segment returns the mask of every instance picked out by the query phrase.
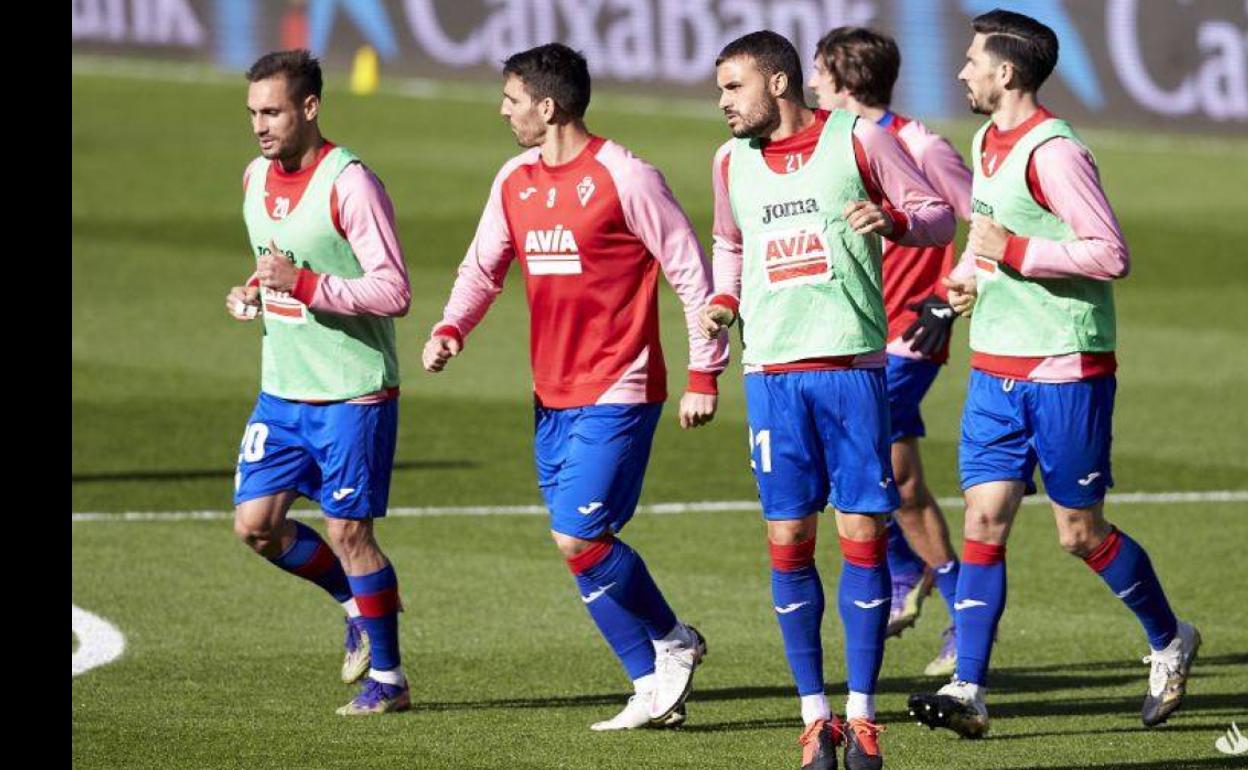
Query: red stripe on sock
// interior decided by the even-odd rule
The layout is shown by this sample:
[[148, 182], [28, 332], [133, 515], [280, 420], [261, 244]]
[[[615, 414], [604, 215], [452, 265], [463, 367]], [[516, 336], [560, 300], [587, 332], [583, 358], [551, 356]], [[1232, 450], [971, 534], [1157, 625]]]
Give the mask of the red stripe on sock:
[[320, 542], [309, 560], [304, 564], [289, 570], [299, 576], [309, 580], [315, 580], [333, 567], [337, 560], [334, 554], [325, 543]]
[[354, 596], [358, 608], [362, 617], [375, 618], [395, 613], [398, 609], [398, 594], [397, 585], [372, 594]]
[[1085, 563], [1096, 572], [1100, 573], [1112, 563], [1117, 556], [1121, 546], [1121, 538], [1117, 529], [1113, 528], [1109, 534], [1096, 549], [1084, 559]]
[[1004, 561], [1006, 552], [1006, 546], [967, 539], [964, 542], [962, 561], [965, 563], [983, 566], [989, 566]]
[[816, 543], [815, 537], [803, 542], [783, 545], [769, 542], [770, 557], [772, 566], [777, 570], [787, 572], [795, 571], [813, 565]]
[[597, 541], [579, 553], [566, 559], [568, 565], [573, 574], [580, 575], [603, 561], [609, 554], [613, 546], [613, 539]]
[[879, 566], [885, 563], [887, 542], [887, 535], [882, 535], [874, 541], [854, 541], [840, 536], [840, 544], [843, 557], [849, 563], [859, 567], [870, 568]]

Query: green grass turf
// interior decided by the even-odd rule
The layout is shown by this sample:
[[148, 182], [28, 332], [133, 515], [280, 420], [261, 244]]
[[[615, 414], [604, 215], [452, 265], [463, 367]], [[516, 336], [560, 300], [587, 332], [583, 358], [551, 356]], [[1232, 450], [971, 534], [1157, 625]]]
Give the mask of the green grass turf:
[[[623, 676], [588, 622], [538, 517], [395, 519], [380, 526], [381, 540], [400, 569], [406, 606], [403, 641], [417, 708], [407, 716], [345, 723], [331, 712], [350, 692], [336, 683], [338, 619], [326, 599], [243, 551], [224, 522], [73, 524], [73, 602], [113, 620], [128, 637], [126, 657], [72, 682], [73, 760], [79, 766], [357, 766], [396, 762], [419, 767], [776, 767], [795, 762], [796, 710], [768, 601], [761, 525], [753, 513], [639, 517], [628, 530], [679, 611], [703, 626], [712, 647], [683, 731], [594, 736], [584, 726], [616, 710], [625, 690]], [[240, 83], [176, 83], [75, 74], [72, 80], [72, 508], [76, 511], [228, 509], [238, 439], [256, 394], [259, 330], [227, 319], [221, 299], [251, 268], [240, 212], [242, 168], [253, 155]], [[1011, 546], [1011, 597], [998, 648], [993, 740], [971, 745], [903, 723], [904, 698], [936, 646], [945, 611], [934, 603], [918, 629], [888, 647], [881, 703], [889, 767], [1215, 767], [1231, 761], [1213, 751], [1213, 741], [1232, 719], [1248, 722], [1248, 610], [1234, 564], [1248, 536], [1247, 505], [1111, 506], [1111, 516], [1148, 547], [1178, 610], [1201, 624], [1207, 643], [1186, 709], [1164, 731], [1140, 731], [1137, 713], [1146, 678], [1139, 627], [1085, 567], [1059, 552], [1044, 508], [1025, 508]], [[1248, 142], [1087, 132], [1134, 256], [1132, 275], [1118, 286], [1120, 365], [1113, 466], [1120, 491], [1243, 489], [1247, 475], [1242, 308], [1248, 299], [1241, 254], [1248, 229], [1239, 199], [1248, 169]], [[398, 325], [405, 384], [392, 506], [535, 503], [525, 308], [517, 276], [447, 374], [432, 378], [419, 371], [418, 348], [442, 305], [499, 163], [517, 151], [490, 101], [471, 88], [463, 99], [358, 98], [331, 88], [322, 121], [327, 136], [356, 150], [380, 174], [395, 202], [414, 293], [412, 313]], [[642, 502], [752, 498], [739, 376], [724, 377], [721, 414], [710, 428], [682, 434], [669, 407], [656, 444]], [[641, 115], [602, 97], [590, 111], [591, 126], [657, 164], [709, 243], [709, 158], [726, 133], [720, 123], [683, 110]], [[925, 462], [936, 493], [956, 494], [956, 427], [966, 375], [965, 325], [959, 323], [953, 360], [926, 400]], [[664, 288], [665, 349], [674, 372], [685, 363], [678, 304]], [[830, 692], [841, 692], [840, 625], [830, 611], [826, 627]], [[946, 127], [964, 152], [974, 125]], [[823, 549], [829, 591], [835, 582], [831, 545]]]

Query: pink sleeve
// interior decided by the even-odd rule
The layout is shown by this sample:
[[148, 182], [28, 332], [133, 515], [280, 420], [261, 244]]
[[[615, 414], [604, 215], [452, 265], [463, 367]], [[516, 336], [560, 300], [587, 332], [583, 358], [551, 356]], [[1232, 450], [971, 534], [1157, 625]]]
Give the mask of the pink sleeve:
[[1063, 242], [1036, 237], [1028, 238], [1010, 236], [1003, 260], [1025, 276], [1038, 278], [1080, 277], [1102, 280], [1122, 279], [1129, 271], [1129, 253], [1119, 225], [1101, 186], [1097, 169], [1090, 156], [1074, 142], [1059, 138], [1044, 143], [1033, 152], [1032, 162], [1050, 211], [1072, 228], [1078, 240]]
[[510, 232], [502, 202], [502, 184], [525, 157], [534, 153], [526, 153], [506, 163], [500, 170], [493, 183], [475, 235], [460, 266], [441, 320], [434, 328], [434, 333], [454, 331], [462, 341], [483, 318], [503, 288], [504, 278], [515, 256]]
[[715, 294], [719, 304], [724, 304], [736, 312], [740, 297], [743, 265], [743, 236], [734, 216], [728, 192], [728, 161], [731, 145], [730, 141], [720, 147], [714, 157], [712, 170], [713, 208], [713, 234], [712, 257]]
[[975, 256], [967, 246], [948, 276], [955, 281], [959, 281], [972, 279], [976, 276], [975, 260]]
[[936, 137], [926, 147], [919, 157], [919, 167], [923, 174], [940, 197], [952, 206], [957, 216], [968, 223], [971, 218], [971, 195], [972, 173], [954, 147], [942, 137]]
[[912, 246], [938, 246], [948, 244], [953, 238], [956, 228], [953, 210], [932, 188], [909, 155], [894, 136], [870, 121], [860, 119], [855, 122], [854, 136], [860, 143], [866, 156], [873, 180], [886, 197], [889, 204], [907, 218], [906, 231], [897, 242]]
[[[343, 170], [335, 182], [341, 227], [365, 275], [353, 278], [302, 271], [292, 295], [302, 300], [304, 295], [310, 294], [309, 308], [339, 315], [396, 317], [407, 315], [411, 298], [410, 284], [398, 238], [393, 206], [380, 180], [362, 164], [352, 163]], [[312, 292], [308, 291], [309, 280], [316, 280]]]
[[599, 157], [611, 174], [617, 189], [627, 225], [657, 260], [683, 305], [689, 341], [689, 370], [696, 372], [718, 374], [724, 370], [728, 359], [726, 334], [708, 341], [701, 333], [698, 321], [699, 313], [711, 297], [711, 274], [710, 267], [692, 224], [672, 194], [660, 172], [652, 166], [620, 149], [608, 147]]

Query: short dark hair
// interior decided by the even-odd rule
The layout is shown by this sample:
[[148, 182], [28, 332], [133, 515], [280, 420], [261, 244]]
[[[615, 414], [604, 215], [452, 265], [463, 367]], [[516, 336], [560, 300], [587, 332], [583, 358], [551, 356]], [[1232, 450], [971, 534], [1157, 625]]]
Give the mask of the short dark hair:
[[519, 77], [528, 93], [536, 100], [551, 98], [560, 110], [574, 118], [582, 118], [587, 110], [591, 96], [591, 81], [586, 60], [582, 54], [560, 43], [550, 43], [514, 54], [504, 62], [503, 73]]
[[246, 72], [246, 77], [249, 82], [255, 82], [283, 75], [287, 79], [288, 91], [294, 102], [299, 105], [308, 95], [315, 95], [318, 99], [322, 96], [323, 78], [319, 62], [308, 50], [302, 49], [271, 52], [260, 57]]
[[752, 58], [756, 66], [766, 79], [779, 72], [786, 73], [790, 85], [787, 95], [794, 97], [799, 101], [804, 101], [802, 95], [803, 81], [800, 57], [791, 42], [781, 35], [770, 30], [762, 30], [747, 34], [728, 43], [721, 51], [715, 62], [716, 67], [728, 60], [744, 56]]
[[1059, 44], [1057, 36], [1051, 28], [1028, 16], [1010, 11], [996, 9], [974, 18], [972, 25], [975, 32], [986, 36], [985, 51], [998, 60], [1011, 63], [1017, 76], [1016, 86], [1023, 91], [1036, 92], [1052, 72], [1058, 60]]
[[901, 62], [899, 48], [893, 38], [871, 29], [860, 27], [843, 26], [831, 30], [819, 40], [816, 49], [816, 56], [832, 76], [838, 88], [847, 90], [857, 101], [867, 106], [887, 108], [891, 102], [893, 88], [897, 79]]

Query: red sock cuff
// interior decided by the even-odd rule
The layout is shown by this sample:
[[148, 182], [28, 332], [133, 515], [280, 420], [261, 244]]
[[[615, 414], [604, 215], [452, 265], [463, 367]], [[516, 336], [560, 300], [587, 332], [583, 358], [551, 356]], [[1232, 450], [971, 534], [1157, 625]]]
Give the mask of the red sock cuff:
[[962, 559], [963, 563], [984, 566], [990, 566], [1004, 561], [1006, 552], [1006, 546], [967, 539], [964, 542]]
[[399, 603], [397, 585], [372, 594], [354, 596], [361, 616], [368, 618], [382, 617], [397, 612]]
[[1100, 573], [1115, 559], [1121, 547], [1121, 537], [1117, 529], [1113, 528], [1100, 545], [1084, 558], [1085, 563], [1096, 572]]
[[321, 542], [317, 546], [310, 559], [304, 564], [289, 570], [295, 574], [306, 579], [314, 580], [333, 568], [337, 560], [333, 553], [325, 543]]
[[784, 545], [769, 542], [769, 547], [771, 562], [774, 569], [785, 572], [795, 571], [813, 565], [816, 543], [815, 537], [803, 542]]
[[609, 554], [613, 546], [613, 538], [595, 542], [580, 553], [566, 559], [568, 565], [573, 574], [580, 575], [603, 561]]
[[887, 535], [882, 535], [874, 541], [854, 541], [840, 536], [840, 546], [844, 560], [857, 567], [871, 568], [879, 566], [885, 562], [887, 542]]

